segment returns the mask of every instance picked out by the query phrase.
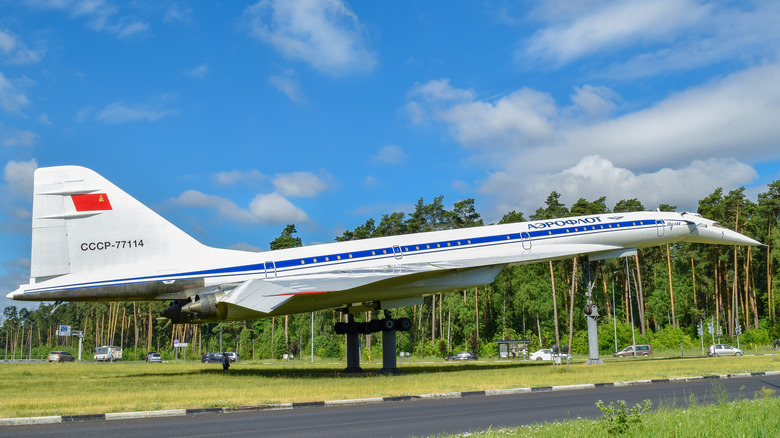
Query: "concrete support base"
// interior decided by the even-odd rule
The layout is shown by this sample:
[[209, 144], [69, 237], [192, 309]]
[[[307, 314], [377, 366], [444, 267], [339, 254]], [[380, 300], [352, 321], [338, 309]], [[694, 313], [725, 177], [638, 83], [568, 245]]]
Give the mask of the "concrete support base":
[[382, 331], [383, 355], [383, 367], [380, 372], [383, 374], [401, 374], [397, 367], [396, 356], [396, 330]]

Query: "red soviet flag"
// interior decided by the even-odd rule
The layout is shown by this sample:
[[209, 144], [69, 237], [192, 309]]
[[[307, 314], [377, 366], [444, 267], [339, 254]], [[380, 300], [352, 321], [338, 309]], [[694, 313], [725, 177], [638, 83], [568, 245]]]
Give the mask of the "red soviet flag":
[[96, 193], [98, 194], [93, 194], [71, 195], [72, 199], [77, 212], [108, 210], [113, 210], [107, 196], [105, 193]]

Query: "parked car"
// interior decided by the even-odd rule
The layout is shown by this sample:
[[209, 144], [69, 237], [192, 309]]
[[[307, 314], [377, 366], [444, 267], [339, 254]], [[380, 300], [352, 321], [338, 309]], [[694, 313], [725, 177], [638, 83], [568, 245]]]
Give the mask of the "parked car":
[[445, 360], [476, 360], [478, 357], [474, 354], [470, 352], [460, 352], [458, 354], [446, 357]]
[[150, 362], [149, 361], [150, 356], [154, 354], [159, 354], [151, 351], [147, 353], [145, 357], [146, 362]]
[[151, 353], [147, 354], [146, 361], [146, 362], [153, 363], [153, 362], [160, 363], [162, 362], [161, 355], [160, 353], [152, 352]]
[[63, 351], [52, 351], [48, 356], [48, 362], [74, 362], [75, 358], [70, 353]]
[[739, 349], [728, 344], [714, 344], [709, 347], [707, 352], [708, 356], [713, 357], [733, 355], [736, 356], [741, 356], [744, 354], [743, 350]]
[[225, 354], [227, 355], [231, 363], [232, 362], [239, 362], [240, 360], [240, 356], [238, 353], [234, 352], [226, 352]]
[[201, 361], [203, 363], [221, 363], [223, 357], [222, 353], [214, 352], [210, 352], [203, 355]]
[[[540, 349], [530, 354], [529, 359], [532, 360], [552, 360], [553, 356], [553, 352], [552, 349]], [[563, 360], [568, 360], [572, 357], [566, 353], [561, 353], [556, 355]]]
[[649, 356], [653, 355], [652, 346], [645, 344], [640, 344], [636, 345], [631, 345], [627, 347], [620, 351], [613, 354], [614, 357], [622, 357], [645, 356]]

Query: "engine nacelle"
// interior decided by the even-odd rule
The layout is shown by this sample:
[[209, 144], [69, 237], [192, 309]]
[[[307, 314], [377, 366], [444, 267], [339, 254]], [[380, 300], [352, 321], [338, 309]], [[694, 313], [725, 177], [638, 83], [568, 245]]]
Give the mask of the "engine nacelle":
[[221, 289], [218, 291], [198, 294], [191, 298], [192, 301], [182, 306], [181, 309], [182, 313], [196, 314], [199, 319], [209, 319], [218, 316], [218, 312], [217, 303], [218, 299], [225, 295]]
[[178, 300], [172, 301], [170, 306], [162, 311], [161, 315], [169, 319], [175, 323], [198, 323], [220, 321], [225, 319], [225, 315], [220, 313], [217, 303], [220, 298], [226, 294], [221, 287], [217, 286], [205, 289], [185, 300]]

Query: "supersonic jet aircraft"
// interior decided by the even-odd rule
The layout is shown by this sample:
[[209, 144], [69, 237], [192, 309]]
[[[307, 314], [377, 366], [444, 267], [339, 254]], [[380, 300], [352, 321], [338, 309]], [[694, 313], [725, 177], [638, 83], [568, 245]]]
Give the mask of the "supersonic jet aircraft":
[[[252, 319], [331, 308], [353, 313], [370, 309], [388, 309], [420, 303], [424, 295], [490, 283], [505, 266], [584, 256], [592, 260], [624, 256], [639, 248], [684, 241], [709, 244], [760, 245], [758, 242], [693, 213], [658, 212], [613, 213], [385, 237], [317, 245], [257, 253], [204, 246], [92, 170], [74, 166], [37, 168], [34, 179], [31, 268], [30, 281], [7, 296], [11, 299], [29, 301], [85, 301], [166, 300], [172, 303], [162, 314], [177, 324]], [[337, 333], [406, 330], [412, 325], [406, 317], [395, 320], [385, 314], [385, 319], [361, 325], [352, 321], [335, 326]]]

